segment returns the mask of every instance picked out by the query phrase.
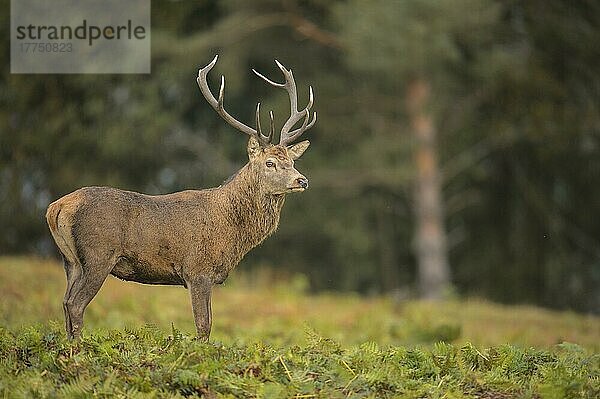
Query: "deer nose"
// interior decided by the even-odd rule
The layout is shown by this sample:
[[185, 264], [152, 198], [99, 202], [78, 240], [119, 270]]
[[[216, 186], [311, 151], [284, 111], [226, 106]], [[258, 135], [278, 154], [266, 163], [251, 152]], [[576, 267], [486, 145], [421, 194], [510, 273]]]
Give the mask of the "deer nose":
[[304, 177], [302, 177], [297, 179], [297, 182], [300, 186], [301, 187], [305, 189], [308, 188], [308, 179]]

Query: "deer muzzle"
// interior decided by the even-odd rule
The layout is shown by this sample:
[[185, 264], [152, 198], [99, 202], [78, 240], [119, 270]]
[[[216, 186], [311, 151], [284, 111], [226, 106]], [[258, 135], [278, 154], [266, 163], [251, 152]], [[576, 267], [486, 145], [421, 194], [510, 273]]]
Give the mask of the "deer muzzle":
[[305, 177], [301, 177], [296, 180], [296, 181], [301, 188], [306, 189], [308, 188], [308, 179]]

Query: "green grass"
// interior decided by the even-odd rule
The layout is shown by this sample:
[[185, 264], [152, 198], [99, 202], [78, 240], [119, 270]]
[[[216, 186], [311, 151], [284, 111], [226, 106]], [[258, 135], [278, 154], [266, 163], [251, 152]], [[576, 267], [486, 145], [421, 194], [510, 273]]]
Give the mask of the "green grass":
[[307, 295], [302, 277], [276, 278], [266, 271], [250, 274], [235, 272], [231, 281], [215, 290], [213, 301], [214, 326], [210, 344], [196, 342], [187, 290], [175, 287], [149, 287], [110, 279], [86, 312], [84, 335], [80, 341], [67, 342], [62, 325], [62, 296], [65, 284], [62, 267], [56, 262], [27, 258], [0, 258], [0, 397], [203, 397], [332, 398], [360, 397], [455, 398], [537, 398], [600, 397], [600, 318], [565, 312], [555, 312], [527, 306], [507, 307], [476, 300], [433, 303], [410, 301], [397, 303], [386, 297], [362, 298], [355, 295]]

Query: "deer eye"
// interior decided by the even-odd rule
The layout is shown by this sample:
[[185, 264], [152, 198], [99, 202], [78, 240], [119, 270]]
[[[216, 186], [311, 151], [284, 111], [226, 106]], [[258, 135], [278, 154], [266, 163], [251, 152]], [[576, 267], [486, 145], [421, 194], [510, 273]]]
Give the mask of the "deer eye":
[[274, 162], [270, 161], [267, 161], [266, 164], [266, 166], [270, 168], [275, 166]]

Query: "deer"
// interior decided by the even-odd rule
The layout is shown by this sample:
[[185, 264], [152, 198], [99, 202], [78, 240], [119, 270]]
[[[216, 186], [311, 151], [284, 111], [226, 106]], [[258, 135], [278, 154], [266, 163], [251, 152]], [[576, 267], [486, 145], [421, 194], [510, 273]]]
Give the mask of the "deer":
[[208, 341], [212, 324], [211, 293], [214, 286], [223, 283], [246, 254], [276, 231], [287, 194], [305, 191], [308, 187], [308, 179], [296, 169], [294, 163], [310, 145], [309, 140], [293, 143], [317, 121], [317, 112], [311, 112], [314, 100], [313, 89], [309, 87], [309, 100], [305, 108], [298, 110], [298, 94], [292, 70], [275, 61], [284, 78], [284, 83], [273, 81], [253, 69], [254, 74], [269, 84], [286, 91], [290, 101], [290, 116], [279, 131], [279, 143], [274, 142], [274, 118], [271, 110], [269, 132], [263, 132], [260, 120], [260, 101], [256, 107], [256, 127], [252, 128], [231, 116], [224, 108], [225, 79], [222, 75], [218, 98], [213, 95], [206, 77], [217, 62], [218, 55], [198, 72], [197, 83], [208, 104], [232, 127], [249, 136], [247, 144], [248, 162], [219, 187], [183, 191], [161, 195], [150, 195], [108, 187], [83, 187], [54, 201], [48, 206], [46, 217], [50, 232], [62, 256], [67, 281], [63, 304], [66, 331], [69, 340], [81, 337], [84, 312], [109, 275], [128, 281], [146, 284], [184, 286], [189, 292], [198, 340]]

